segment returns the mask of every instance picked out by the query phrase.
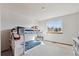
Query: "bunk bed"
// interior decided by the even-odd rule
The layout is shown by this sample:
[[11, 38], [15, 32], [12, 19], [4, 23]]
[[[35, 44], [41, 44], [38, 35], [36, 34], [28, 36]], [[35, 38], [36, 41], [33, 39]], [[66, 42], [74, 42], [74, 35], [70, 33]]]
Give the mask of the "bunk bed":
[[[39, 34], [40, 34], [40, 30], [36, 29], [29, 28], [31, 29], [27, 28], [18, 26], [14, 28], [11, 30], [11, 43], [12, 51], [14, 56], [20, 56], [25, 55], [25, 51], [26, 53], [28, 49], [29, 50], [41, 44], [41, 41], [36, 38]], [[41, 38], [43, 41], [43, 37], [42, 36], [38, 37]], [[34, 36], [35, 38], [33, 38]], [[28, 37], [29, 37], [29, 38], [28, 39]]]

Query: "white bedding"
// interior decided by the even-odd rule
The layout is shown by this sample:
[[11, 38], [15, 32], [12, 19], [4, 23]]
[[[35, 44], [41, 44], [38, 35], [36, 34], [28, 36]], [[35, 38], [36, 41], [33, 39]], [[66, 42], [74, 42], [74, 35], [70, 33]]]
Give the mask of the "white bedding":
[[43, 44], [39, 45], [31, 49], [26, 52], [25, 51], [25, 56], [72, 56], [73, 54], [73, 50], [71, 46], [60, 45], [56, 44], [48, 45], [50, 44]]

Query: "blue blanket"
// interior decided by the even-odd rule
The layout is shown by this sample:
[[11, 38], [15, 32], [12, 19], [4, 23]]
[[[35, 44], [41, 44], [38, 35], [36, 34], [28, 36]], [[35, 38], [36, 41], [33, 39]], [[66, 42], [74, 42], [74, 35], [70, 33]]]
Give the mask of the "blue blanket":
[[32, 40], [25, 42], [25, 50], [28, 50], [32, 48], [41, 44], [41, 42], [36, 40]]

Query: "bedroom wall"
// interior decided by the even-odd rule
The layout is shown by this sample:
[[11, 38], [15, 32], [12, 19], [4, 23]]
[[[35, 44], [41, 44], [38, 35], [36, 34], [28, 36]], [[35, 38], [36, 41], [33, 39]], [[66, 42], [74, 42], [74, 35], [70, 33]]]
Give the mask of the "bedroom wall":
[[[77, 28], [76, 24], [78, 24], [76, 22], [77, 18], [76, 20], [77, 16], [77, 13], [73, 14], [72, 14], [59, 17], [55, 18], [52, 18], [45, 21], [41, 21], [39, 22], [39, 26], [41, 30], [44, 34], [43, 35], [45, 40], [55, 41], [60, 42], [66, 43], [73, 44], [73, 38], [76, 37], [77, 33]], [[46, 33], [47, 31], [47, 29], [46, 24], [48, 20], [53, 20], [54, 19], [59, 19], [63, 20], [64, 26], [63, 24], [64, 29], [63, 34], [51, 34], [51, 35]]]
[[10, 29], [16, 26], [28, 26], [29, 24], [29, 26], [33, 25], [37, 25], [37, 21], [26, 19], [28, 18], [24, 15], [22, 15], [14, 11], [10, 10], [6, 8], [2, 8], [2, 13], [1, 17], [2, 15], [1, 24], [1, 51], [8, 49], [9, 49], [10, 44], [9, 41], [10, 38], [9, 37], [10, 33], [9, 32]]
[[1, 54], [1, 4], [0, 6], [0, 56]]
[[79, 12], [78, 15], [78, 20], [77, 18], [78, 22], [77, 20], [78, 28], [78, 37], [79, 35]]

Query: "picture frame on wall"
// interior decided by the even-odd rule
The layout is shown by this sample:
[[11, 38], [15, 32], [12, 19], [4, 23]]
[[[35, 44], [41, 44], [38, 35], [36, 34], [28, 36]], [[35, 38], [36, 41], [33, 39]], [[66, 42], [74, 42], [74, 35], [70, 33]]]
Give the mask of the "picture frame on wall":
[[47, 33], [50, 34], [63, 34], [63, 20], [49, 20], [47, 23]]

